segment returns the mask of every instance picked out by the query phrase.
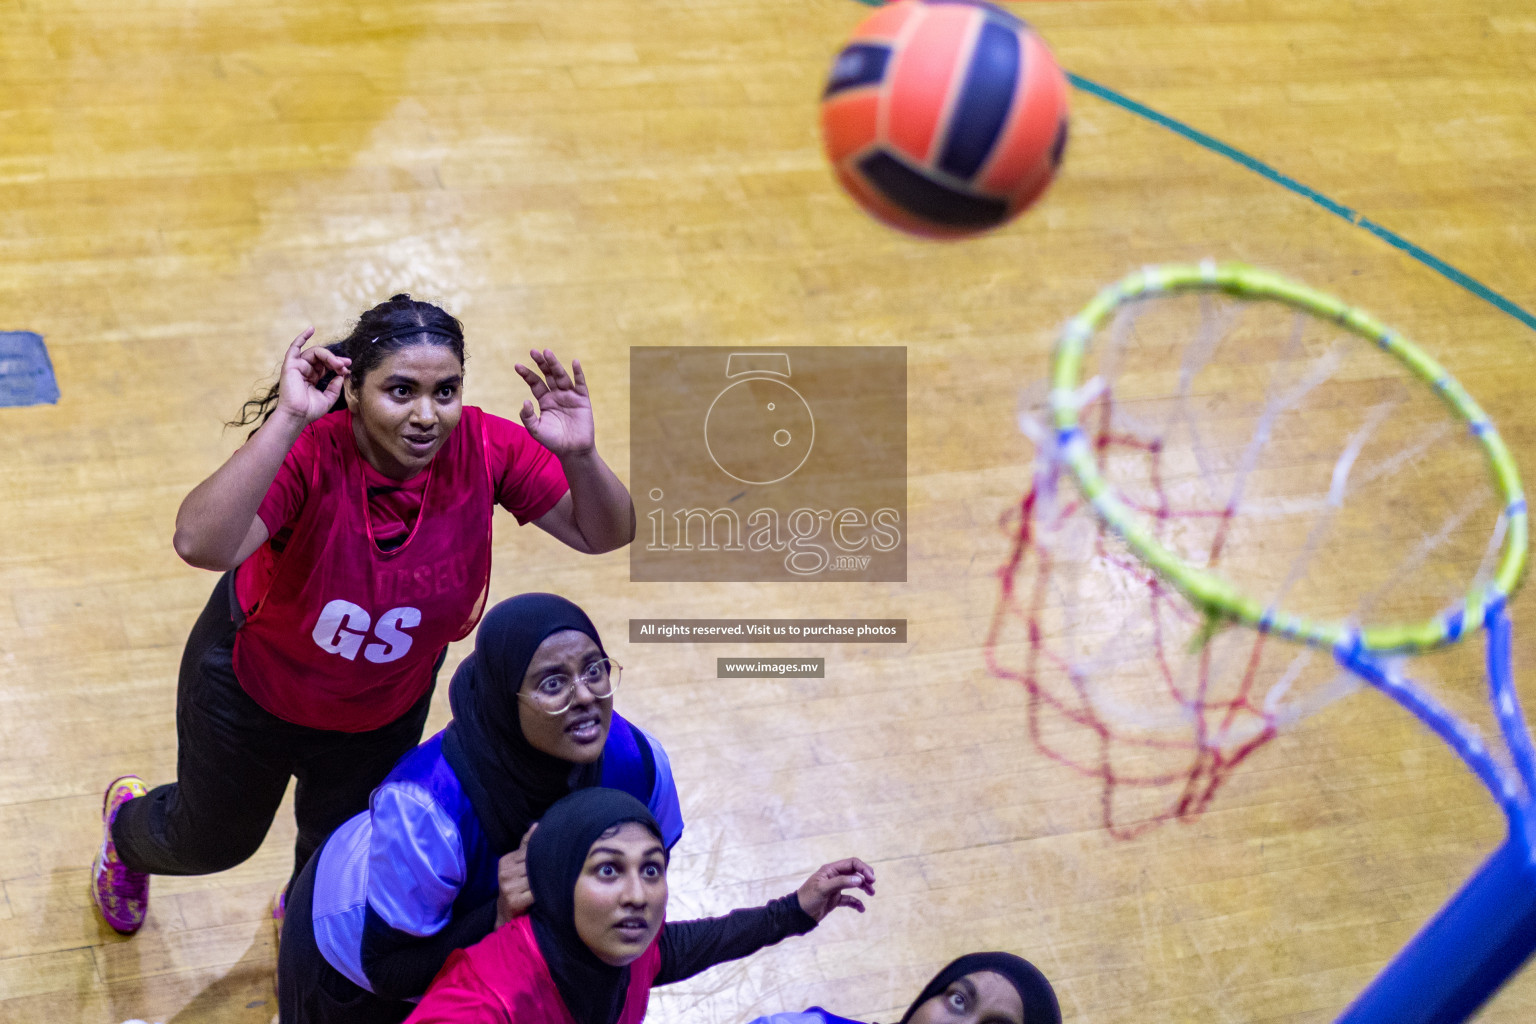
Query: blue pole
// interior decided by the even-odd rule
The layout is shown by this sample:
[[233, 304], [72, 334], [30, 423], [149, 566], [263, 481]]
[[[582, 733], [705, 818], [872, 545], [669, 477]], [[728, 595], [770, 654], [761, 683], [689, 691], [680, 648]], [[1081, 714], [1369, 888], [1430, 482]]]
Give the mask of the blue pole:
[[1477, 1010], [1536, 950], [1536, 860], [1530, 828], [1523, 815], [1512, 818], [1510, 836], [1339, 1017], [1336, 1024], [1459, 1024]]

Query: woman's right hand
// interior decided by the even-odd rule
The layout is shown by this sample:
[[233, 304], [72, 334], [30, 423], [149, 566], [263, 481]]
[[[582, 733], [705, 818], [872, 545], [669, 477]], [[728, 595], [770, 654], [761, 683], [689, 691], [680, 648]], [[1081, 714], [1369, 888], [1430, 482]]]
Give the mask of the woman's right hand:
[[536, 822], [526, 832], [517, 849], [501, 857], [498, 863], [498, 889], [496, 927], [500, 927], [512, 920], [527, 913], [534, 901], [527, 877], [526, 858], [529, 839], [538, 826]]
[[[285, 353], [279, 379], [279, 391], [276, 413], [284, 415], [301, 428], [323, 416], [332, 408], [348, 376], [351, 360], [337, 355], [321, 345], [306, 350], [302, 347], [316, 333], [311, 326], [295, 338]], [[334, 374], [333, 378], [323, 390], [317, 387], [326, 374]]]

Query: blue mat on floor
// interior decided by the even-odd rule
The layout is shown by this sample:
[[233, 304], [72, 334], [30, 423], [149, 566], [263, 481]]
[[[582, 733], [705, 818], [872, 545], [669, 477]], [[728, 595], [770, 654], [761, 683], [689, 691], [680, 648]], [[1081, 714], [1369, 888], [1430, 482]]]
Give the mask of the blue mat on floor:
[[0, 407], [31, 405], [45, 403], [57, 403], [60, 393], [42, 336], [32, 332], [0, 332]]

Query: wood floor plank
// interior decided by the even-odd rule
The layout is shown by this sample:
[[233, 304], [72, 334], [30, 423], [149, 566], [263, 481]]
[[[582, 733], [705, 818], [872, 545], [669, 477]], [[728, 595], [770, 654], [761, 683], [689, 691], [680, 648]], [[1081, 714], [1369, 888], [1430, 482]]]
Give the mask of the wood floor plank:
[[[127, 941], [96, 919], [85, 889], [106, 781], [127, 770], [161, 783], [175, 772], [175, 675], [185, 637], [215, 580], [177, 560], [169, 542], [179, 500], [233, 450], [244, 432], [221, 426], [271, 373], [286, 341], [311, 322], [325, 340], [342, 336], [361, 310], [399, 290], [443, 302], [467, 324], [469, 400], [512, 416], [527, 391], [512, 367], [535, 345], [582, 357], [592, 384], [601, 451], [628, 480], [631, 346], [905, 345], [908, 365], [908, 582], [885, 584], [632, 584], [625, 552], [589, 559], [498, 519], [492, 598], [546, 588], [587, 606], [627, 670], [619, 707], [667, 744], [690, 825], [672, 863], [673, 916], [723, 911], [786, 892], [823, 859], [858, 853], [881, 873], [870, 911], [653, 994], [652, 1020], [745, 1024], [753, 1015], [817, 1004], [860, 1019], [895, 1020], [926, 977], [953, 955], [985, 945], [1024, 952], [1054, 978], [1069, 1020], [1318, 1024], [1329, 1021], [1502, 837], [1501, 817], [1452, 756], [1391, 704], [1358, 692], [1299, 725], [1243, 764], [1201, 819], [1119, 843], [1103, 830], [1098, 785], [1034, 747], [1023, 688], [990, 673], [983, 647], [1011, 537], [1001, 525], [1027, 486], [1032, 447], [1014, 426], [1022, 395], [1043, 378], [1055, 330], [1101, 286], [1141, 264], [1219, 258], [1270, 266], [1372, 310], [1439, 358], [1489, 410], [1527, 476], [1536, 473], [1532, 330], [1361, 226], [1120, 106], [1076, 90], [1064, 172], [1038, 207], [1001, 232], [956, 245], [914, 241], [878, 225], [846, 199], [824, 165], [816, 109], [832, 54], [867, 9], [845, 0], [777, 4], [734, 0], [404, 0], [392, 4], [76, 1], [9, 4], [0, 46], [0, 329], [43, 333], [63, 395], [58, 405], [0, 410], [6, 454], [0, 550], [0, 1021], [268, 1023], [275, 1013], [270, 898], [292, 862], [291, 804], [250, 862], [210, 878], [156, 878], [147, 928]], [[1212, 136], [1414, 243], [1525, 310], [1536, 308], [1536, 18], [1498, 1], [1049, 0], [1019, 6], [1070, 70]], [[743, 646], [627, 643], [630, 617], [903, 617], [907, 644]], [[1294, 471], [1330, 472], [1344, 417], [1380, 396], [1366, 379], [1276, 449], [1276, 488]], [[1489, 730], [1477, 650], [1420, 662], [1456, 709]], [[751, 653], [825, 658], [820, 680], [719, 680], [716, 658]], [[1467, 478], [1430, 470], [1402, 516], [1437, 525], [1455, 513]], [[1482, 1024], [1528, 1022], [1536, 1010], [1536, 977], [1520, 976], [1481, 1013]], [[1535, 603], [1516, 598], [1516, 669], [1522, 685], [1536, 666]], [[1448, 563], [1476, 562], [1484, 530], [1451, 531]], [[1082, 731], [1049, 720], [1043, 738], [1081, 753]], [[1333, 566], [1340, 581], [1376, 568], [1364, 554]], [[1027, 638], [1008, 633], [998, 656], [1022, 658]], [[1072, 599], [1052, 598], [1051, 616], [1083, 610]], [[428, 728], [448, 719], [440, 689]]]

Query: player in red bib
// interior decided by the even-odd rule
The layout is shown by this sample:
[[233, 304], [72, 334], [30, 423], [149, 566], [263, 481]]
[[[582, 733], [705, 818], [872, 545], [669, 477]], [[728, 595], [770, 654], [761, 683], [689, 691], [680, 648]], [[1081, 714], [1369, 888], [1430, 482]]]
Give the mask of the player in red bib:
[[400, 294], [364, 313], [347, 339], [305, 350], [312, 328], [293, 340], [276, 384], [264, 398], [247, 403], [240, 424], [260, 421], [244, 445], [184, 500], [177, 516], [175, 548], [190, 565], [225, 572], [190, 635], [181, 664], [177, 698], [178, 781], [149, 790], [136, 775], [113, 780], [104, 799], [104, 835], [92, 872], [95, 903], [112, 928], [129, 935], [143, 925], [150, 874], [205, 874], [233, 867], [253, 855], [271, 824], [291, 776], [297, 779], [295, 875], [332, 829], [366, 808], [369, 794], [421, 737], [434, 683], [448, 643], [470, 634], [484, 609], [490, 577], [492, 507], [498, 504], [581, 552], [601, 553], [630, 543], [636, 526], [630, 494], [596, 452], [590, 400], [579, 361], [568, 372], [548, 349], [531, 353], [535, 368], [516, 366], [533, 393], [521, 409], [522, 426], [462, 404], [465, 340], [458, 320], [436, 306]]

